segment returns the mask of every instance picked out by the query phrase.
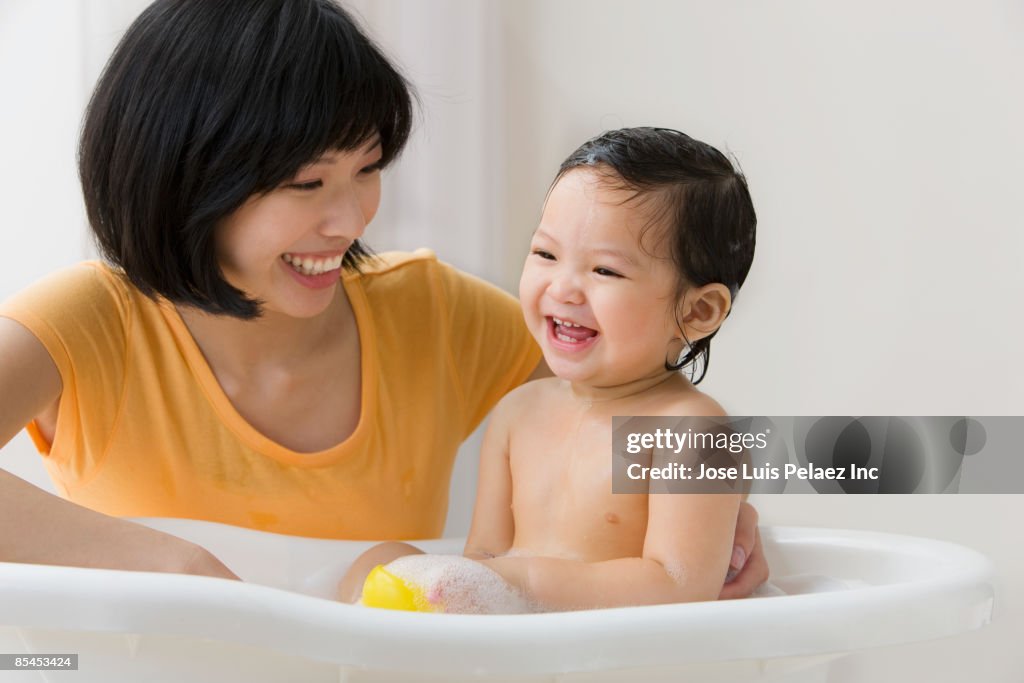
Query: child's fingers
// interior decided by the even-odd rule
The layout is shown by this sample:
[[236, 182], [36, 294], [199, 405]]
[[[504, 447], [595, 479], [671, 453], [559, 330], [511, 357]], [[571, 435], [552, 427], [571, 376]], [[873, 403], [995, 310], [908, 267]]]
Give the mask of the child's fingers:
[[758, 514], [755, 508], [747, 502], [741, 502], [738, 515], [734, 539], [734, 547], [729, 566], [737, 574], [741, 572], [747, 560], [752, 555], [756, 541]]
[[769, 578], [769, 568], [763, 550], [759, 533], [755, 527], [754, 542], [750, 555], [747, 559], [742, 570], [737, 573], [732, 581], [724, 585], [718, 599], [732, 599], [749, 597], [756, 589]]

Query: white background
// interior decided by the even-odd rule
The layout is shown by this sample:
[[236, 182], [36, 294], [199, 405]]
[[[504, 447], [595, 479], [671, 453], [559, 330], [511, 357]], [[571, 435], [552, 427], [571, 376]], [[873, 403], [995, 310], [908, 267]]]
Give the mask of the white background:
[[[734, 414], [1024, 415], [1024, 362], [1021, 357], [1024, 234], [1018, 189], [1024, 179], [1024, 97], [1020, 86], [1024, 52], [1024, 4], [1009, 0], [971, 2], [685, 2], [565, 0], [362, 0], [350, 3], [417, 86], [424, 105], [413, 144], [385, 181], [385, 205], [367, 237], [376, 249], [433, 247], [441, 257], [512, 290], [548, 183], [561, 159], [585, 139], [607, 128], [638, 125], [675, 126], [734, 155], [747, 173], [759, 219], [756, 261], [733, 313], [716, 339], [705, 389]], [[74, 166], [76, 137], [85, 100], [114, 42], [145, 3], [138, 0], [0, 0], [0, 254], [0, 299], [53, 269], [91, 256]], [[833, 674], [835, 683], [865, 680], [1020, 681], [1024, 673], [1019, 634], [1024, 631], [1024, 554], [1019, 543], [1024, 496], [764, 496], [755, 500], [763, 523], [868, 528], [942, 538], [974, 547], [992, 557], [997, 569], [995, 622], [985, 630], [957, 638], [851, 658]], [[447, 532], [466, 531], [475, 464], [475, 441], [460, 456]], [[46, 478], [28, 440], [20, 435], [2, 454], [3, 466], [42, 484]]]

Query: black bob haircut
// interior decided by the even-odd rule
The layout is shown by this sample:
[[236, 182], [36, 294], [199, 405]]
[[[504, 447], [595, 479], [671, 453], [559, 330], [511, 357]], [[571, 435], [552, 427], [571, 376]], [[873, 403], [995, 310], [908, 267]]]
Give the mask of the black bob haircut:
[[[630, 199], [654, 200], [655, 210], [646, 229], [656, 225], [661, 228], [678, 275], [674, 300], [681, 301], [687, 289], [720, 282], [728, 287], [734, 301], [747, 276], [753, 260], [756, 234], [756, 216], [745, 178], [719, 150], [676, 130], [662, 128], [640, 127], [607, 132], [584, 143], [563, 162], [551, 187], [567, 173], [579, 167], [594, 167], [612, 187], [634, 192]], [[692, 364], [700, 367], [700, 372], [690, 369], [695, 385], [703, 379], [709, 365], [711, 341], [716, 331], [692, 344], [686, 338], [685, 354], [676, 362], [666, 360], [666, 369], [676, 371]]]
[[[248, 319], [260, 316], [259, 304], [225, 281], [213, 247], [216, 225], [254, 195], [268, 192], [295, 175], [305, 165], [332, 150], [355, 151], [379, 133], [383, 152], [381, 168], [397, 157], [407, 141], [412, 124], [414, 95], [409, 84], [345, 11], [329, 0], [157, 0], [136, 19], [119, 43], [102, 74], [86, 111], [79, 149], [79, 169], [88, 219], [103, 257], [122, 269], [140, 292], [213, 313]], [[345, 254], [343, 267], [357, 270], [370, 253], [357, 241]]]

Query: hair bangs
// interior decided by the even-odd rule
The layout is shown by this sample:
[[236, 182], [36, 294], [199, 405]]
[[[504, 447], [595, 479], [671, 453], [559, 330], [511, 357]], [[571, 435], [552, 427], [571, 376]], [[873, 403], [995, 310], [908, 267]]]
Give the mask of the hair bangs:
[[252, 89], [258, 100], [252, 106], [277, 113], [266, 121], [271, 128], [259, 131], [259, 139], [271, 141], [261, 165], [268, 173], [259, 180], [258, 192], [270, 190], [294, 175], [305, 165], [334, 150], [356, 151], [379, 135], [383, 153], [380, 166], [385, 167], [399, 156], [409, 137], [413, 115], [413, 99], [410, 85], [337, 4], [324, 1], [311, 4], [323, 10], [292, 18], [296, 25], [280, 34], [281, 40], [267, 61], [261, 87]]

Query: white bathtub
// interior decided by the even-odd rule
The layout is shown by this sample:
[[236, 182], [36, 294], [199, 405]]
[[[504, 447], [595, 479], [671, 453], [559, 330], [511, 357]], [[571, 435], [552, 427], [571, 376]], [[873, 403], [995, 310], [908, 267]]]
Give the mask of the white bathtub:
[[[830, 662], [853, 651], [951, 636], [984, 626], [990, 619], [993, 599], [991, 563], [974, 550], [934, 540], [869, 532], [805, 528], [761, 528], [774, 583], [796, 594], [732, 601], [531, 615], [487, 616], [421, 614], [368, 609], [327, 601], [350, 559], [372, 544], [288, 537], [190, 520], [139, 520], [149, 525], [195, 541], [212, 550], [247, 582], [185, 576], [0, 563], [0, 653], [79, 654], [78, 672], [0, 672], [1, 681], [139, 681], [177, 683], [319, 681], [646, 681], [824, 680]], [[433, 552], [460, 552], [462, 541], [453, 539], [416, 543]], [[824, 581], [808, 580], [807, 574], [832, 578]]]

